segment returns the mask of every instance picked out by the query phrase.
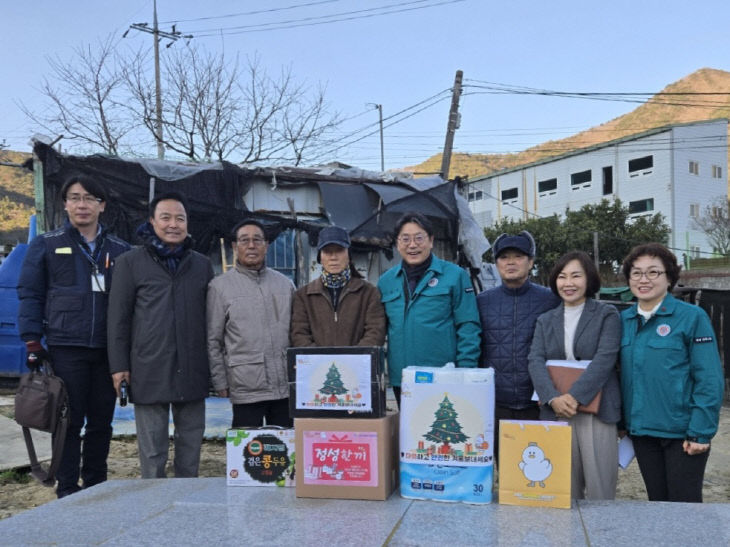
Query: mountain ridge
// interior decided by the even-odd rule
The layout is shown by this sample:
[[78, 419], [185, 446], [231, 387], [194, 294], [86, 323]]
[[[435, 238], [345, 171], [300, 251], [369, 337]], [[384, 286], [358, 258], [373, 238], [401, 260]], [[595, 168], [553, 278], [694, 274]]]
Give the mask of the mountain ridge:
[[[702, 68], [671, 84], [632, 111], [596, 126], [563, 139], [550, 140], [517, 153], [495, 154], [464, 153], [456, 152], [452, 156], [448, 178], [482, 176], [501, 170], [559, 155], [631, 135], [662, 126], [721, 118], [730, 118], [730, 72], [709, 68]], [[439, 153], [416, 165], [404, 169], [417, 173], [422, 172], [439, 172], [443, 155]], [[703, 98], [697, 93], [728, 93], [727, 97], [721, 99]]]

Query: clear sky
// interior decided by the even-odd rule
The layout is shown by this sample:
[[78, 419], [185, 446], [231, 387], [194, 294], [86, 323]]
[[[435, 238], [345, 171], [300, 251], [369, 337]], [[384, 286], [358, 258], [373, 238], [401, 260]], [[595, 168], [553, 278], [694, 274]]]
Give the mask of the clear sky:
[[[374, 103], [382, 104], [385, 126], [385, 169], [414, 165], [442, 150], [455, 72], [463, 69], [465, 87], [461, 102], [461, 126], [455, 137], [455, 151], [479, 153], [518, 151], [549, 139], [565, 137], [633, 110], [637, 104], [514, 94], [478, 94], [484, 82], [572, 92], [654, 92], [702, 67], [730, 70], [730, 0], [612, 0], [608, 3], [588, 0], [268, 0], [264, 2], [249, 0], [157, 0], [161, 30], [169, 30], [174, 21], [181, 32], [193, 34], [199, 47], [242, 57], [257, 55], [271, 75], [289, 66], [298, 80], [313, 86], [325, 84], [331, 107], [350, 120], [343, 126], [340, 142], [345, 145], [374, 130], [376, 134], [319, 158], [323, 163], [336, 160], [368, 169], [380, 169], [380, 148]], [[28, 151], [34, 128], [17, 106], [19, 100], [36, 111], [44, 105], [39, 89], [51, 55], [70, 60], [74, 46], [96, 43], [112, 34], [118, 37], [133, 23], [152, 22], [152, 0], [35, 0], [31, 3], [3, 0], [0, 18], [4, 75], [0, 93], [0, 137], [14, 150]], [[151, 35], [133, 31], [117, 44], [121, 48], [151, 44]]]

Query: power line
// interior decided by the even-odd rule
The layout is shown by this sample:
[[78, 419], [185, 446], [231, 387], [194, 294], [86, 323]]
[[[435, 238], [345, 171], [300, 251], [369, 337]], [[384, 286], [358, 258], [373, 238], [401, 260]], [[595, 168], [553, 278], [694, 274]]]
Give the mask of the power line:
[[708, 108], [719, 107], [730, 107], [727, 102], [708, 101], [700, 102], [680, 102], [663, 99], [665, 97], [688, 96], [711, 96], [730, 97], [730, 92], [658, 92], [654, 93], [620, 92], [569, 92], [532, 88], [502, 84], [479, 85], [465, 84], [464, 87], [470, 89], [477, 89], [486, 91], [467, 91], [466, 95], [478, 95], [482, 94], [495, 95], [509, 94], [516, 95], [534, 95], [607, 101], [638, 103], [642, 104], [647, 103], [659, 104], [671, 106], [688, 106]]
[[542, 88], [538, 88], [493, 82], [469, 78], [465, 78], [464, 82], [473, 82], [490, 86], [496, 89], [502, 88], [506, 90], [522, 90], [526, 92], [536, 91], [554, 93], [567, 93], [573, 95], [643, 95], [647, 96], [660, 95], [730, 95], [730, 92], [652, 92], [561, 92]]
[[240, 12], [222, 15], [202, 17], [186, 19], [181, 19], [166, 21], [162, 21], [161, 24], [202, 21], [220, 19], [229, 19], [234, 17], [258, 15], [262, 14], [293, 10], [305, 7], [309, 7], [324, 4], [332, 3], [342, 1], [340, 0], [319, 0], [321, 1], [310, 2], [277, 8], [273, 8], [244, 12]]
[[[348, 21], [425, 9], [438, 6], [462, 2], [467, 0], [444, 0], [424, 6], [397, 8], [401, 6], [429, 1], [433, 0], [415, 0], [411, 2], [406, 2], [373, 8], [322, 16], [317, 16], [287, 21], [230, 27], [224, 28], [194, 30], [197, 37], [203, 37], [227, 35], [234, 35], [255, 32], [296, 28]], [[388, 10], [375, 13], [364, 13], [378, 10]]]
[[[384, 129], [402, 122], [431, 107], [448, 98], [444, 93], [450, 91], [447, 89], [391, 115], [383, 119], [384, 123], [387, 120], [393, 120], [391, 123], [382, 125]], [[376, 121], [366, 126], [351, 133], [343, 139], [352, 137], [374, 126], [378, 126], [375, 130], [359, 137], [349, 142], [341, 144], [338, 146], [327, 150], [312, 158], [315, 161], [323, 156], [328, 155], [363, 140], [380, 132], [380, 122]], [[402, 117], [397, 119], [396, 118], [422, 105], [426, 105]]]

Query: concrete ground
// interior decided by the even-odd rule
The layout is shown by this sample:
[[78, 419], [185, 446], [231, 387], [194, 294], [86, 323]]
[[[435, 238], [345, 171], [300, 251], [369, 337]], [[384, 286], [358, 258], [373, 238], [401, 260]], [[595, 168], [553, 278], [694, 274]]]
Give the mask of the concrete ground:
[[730, 504], [682, 504], [623, 501], [609, 502], [573, 502], [572, 509], [529, 508], [491, 504], [478, 506], [402, 499], [396, 492], [386, 502], [296, 498], [294, 488], [227, 487], [224, 478], [109, 481], [74, 495], [0, 521], [0, 545], [196, 545], [301, 546], [460, 545], [528, 545], [532, 547], [544, 545], [705, 545], [730, 545]]

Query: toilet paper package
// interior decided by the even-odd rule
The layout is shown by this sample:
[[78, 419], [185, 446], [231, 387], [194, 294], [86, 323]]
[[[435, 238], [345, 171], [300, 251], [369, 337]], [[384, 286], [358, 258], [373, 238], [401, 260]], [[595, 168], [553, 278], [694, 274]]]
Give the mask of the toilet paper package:
[[494, 419], [494, 373], [492, 369], [464, 369], [449, 367], [407, 367], [403, 372], [401, 391], [400, 435], [400, 472], [401, 494], [404, 498], [426, 499], [449, 502], [490, 503], [492, 499]]

